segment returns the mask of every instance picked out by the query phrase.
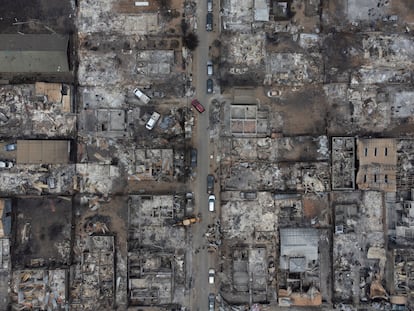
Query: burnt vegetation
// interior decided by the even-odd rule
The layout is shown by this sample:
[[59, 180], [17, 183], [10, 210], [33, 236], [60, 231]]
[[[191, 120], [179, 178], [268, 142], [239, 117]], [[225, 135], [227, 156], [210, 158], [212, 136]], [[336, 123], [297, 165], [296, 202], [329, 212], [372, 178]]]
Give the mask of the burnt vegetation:
[[187, 47], [188, 49], [192, 51], [196, 49], [199, 43], [199, 41], [198, 37], [195, 33], [191, 32], [188, 31], [189, 27], [188, 23], [184, 20], [186, 19], [182, 19], [181, 22], [182, 40], [183, 46]]

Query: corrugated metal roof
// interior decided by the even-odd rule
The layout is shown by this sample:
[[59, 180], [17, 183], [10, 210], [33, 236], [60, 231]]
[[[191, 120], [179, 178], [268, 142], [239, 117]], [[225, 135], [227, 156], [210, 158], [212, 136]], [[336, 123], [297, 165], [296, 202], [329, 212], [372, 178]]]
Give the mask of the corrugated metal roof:
[[18, 35], [4, 34], [0, 36], [0, 72], [8, 72], [12, 73], [23, 72], [37, 72], [41, 73], [62, 72], [69, 72], [69, 67], [67, 54], [68, 42], [68, 37], [57, 35]]
[[20, 164], [64, 164], [69, 163], [70, 145], [70, 141], [60, 140], [17, 140], [17, 157], [16, 162]]
[[53, 34], [27, 34], [23, 35], [17, 34], [0, 34], [0, 51], [66, 51], [68, 46], [68, 36], [64, 36]]
[[[318, 260], [318, 254], [319, 234], [317, 229], [309, 228], [285, 228], [280, 230], [280, 242], [281, 252], [280, 250], [281, 261], [291, 257], [300, 257], [304, 256], [308, 262], [314, 260]], [[285, 257], [284, 259], [281, 257]]]

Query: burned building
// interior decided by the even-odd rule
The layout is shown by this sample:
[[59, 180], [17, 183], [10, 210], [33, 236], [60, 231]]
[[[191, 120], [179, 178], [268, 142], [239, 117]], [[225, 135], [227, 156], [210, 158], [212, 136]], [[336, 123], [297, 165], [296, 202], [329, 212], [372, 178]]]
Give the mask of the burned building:
[[351, 190], [355, 189], [355, 162], [356, 158], [355, 145], [355, 139], [352, 137], [332, 137], [332, 190]]
[[222, 261], [223, 271], [221, 281], [221, 294], [226, 301], [233, 303], [255, 303], [274, 302], [275, 298], [273, 294], [276, 289], [276, 277], [275, 273], [276, 261], [276, 248], [278, 212], [270, 192], [254, 192], [226, 191], [221, 194], [222, 214], [222, 222], [214, 226], [217, 232], [212, 232], [214, 239], [208, 239], [210, 246], [220, 246], [220, 250], [224, 260]]
[[87, 240], [87, 244], [82, 254], [82, 262], [74, 267], [71, 281], [72, 283], [71, 296], [71, 310], [94, 310], [97, 308], [113, 308], [115, 300], [115, 255], [114, 236], [110, 235], [92, 235]]
[[144, 180], [171, 181], [174, 173], [173, 167], [174, 163], [174, 153], [172, 149], [136, 149], [135, 152], [135, 158], [136, 160], [135, 165], [136, 169], [132, 171], [131, 178], [136, 178], [139, 180]]
[[1, 217], [0, 226], [0, 308], [6, 310], [9, 304], [9, 296], [8, 294], [11, 277], [11, 271], [10, 240], [12, 225], [12, 199], [0, 199], [0, 213]]
[[[348, 311], [401, 310], [411, 308], [413, 282], [414, 200], [413, 93], [414, 45], [412, 31], [414, 6], [410, 0], [229, 0], [213, 1], [43, 0], [21, 6], [19, 1], [5, 1], [0, 7], [0, 132], [0, 194], [15, 197], [4, 202], [0, 236], [0, 310], [6, 310], [9, 299], [13, 309], [60, 310], [202, 310], [275, 310], [283, 307]], [[155, 111], [160, 116], [151, 129], [145, 127]], [[205, 109], [191, 106], [195, 97]]]
[[129, 201], [128, 222], [128, 303], [132, 306], [136, 305], [141, 306], [170, 305], [181, 302], [179, 291], [183, 289], [186, 276], [185, 235], [184, 228], [179, 226], [172, 226], [184, 218], [185, 202], [185, 197], [168, 195], [156, 196], [142, 195], [144, 196], [131, 196]]
[[410, 249], [402, 249], [398, 248], [393, 250], [393, 256], [394, 260], [393, 265], [394, 274], [393, 283], [389, 284], [390, 289], [392, 296], [390, 296], [390, 301], [393, 305], [400, 306], [412, 305], [414, 301], [413, 283], [414, 279], [414, 252]]
[[28, 310], [33, 309], [58, 311], [66, 309], [69, 307], [67, 294], [68, 290], [68, 270], [62, 269], [47, 270], [39, 269], [33, 270], [14, 270], [11, 285], [12, 293], [11, 291], [12, 307], [21, 310]]
[[391, 243], [402, 246], [404, 245], [406, 246], [414, 244], [414, 200], [413, 202], [414, 194], [414, 189], [412, 189], [409, 199], [405, 199], [401, 195], [400, 200], [396, 200], [396, 196], [395, 195], [390, 198], [387, 208], [388, 226], [388, 235]]
[[324, 256], [325, 248], [329, 248], [330, 241], [326, 238], [327, 231], [309, 228], [284, 228], [280, 230], [280, 250], [278, 280], [278, 298], [280, 306], [316, 306], [321, 305], [323, 300], [329, 299], [328, 293], [321, 293], [322, 283], [327, 281], [329, 262], [329, 258]]
[[2, 136], [11, 139], [37, 139], [41, 138], [62, 139], [73, 139], [76, 135], [76, 125], [77, 117], [74, 110], [74, 99], [73, 88], [70, 84], [37, 82], [33, 84], [2, 85], [0, 88], [0, 132]]
[[233, 92], [233, 103], [225, 110], [226, 112], [225, 118], [230, 120], [224, 123], [225, 128], [223, 130], [230, 135], [234, 137], [264, 137], [269, 134], [268, 112], [266, 108], [257, 104], [257, 102], [254, 89], [250, 88], [236, 88]]
[[382, 285], [386, 279], [386, 256], [383, 212], [385, 208], [382, 193], [373, 191], [366, 191], [362, 192], [353, 192], [338, 194], [333, 197], [333, 204], [335, 208], [335, 232], [333, 239], [334, 296], [334, 300], [355, 305], [369, 302], [378, 298], [382, 299], [388, 295]]
[[296, 193], [279, 193], [274, 195], [275, 205], [279, 213], [279, 227], [290, 227], [294, 225], [301, 227], [330, 228], [332, 221], [332, 213], [329, 204], [329, 198], [327, 193], [316, 193], [318, 194], [310, 193], [306, 194]]

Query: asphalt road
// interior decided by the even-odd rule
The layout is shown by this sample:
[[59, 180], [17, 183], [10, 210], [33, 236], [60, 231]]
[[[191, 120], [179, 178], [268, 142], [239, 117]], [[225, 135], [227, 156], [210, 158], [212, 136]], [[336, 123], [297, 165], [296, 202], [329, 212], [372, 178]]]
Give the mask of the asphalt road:
[[[208, 272], [209, 268], [213, 268], [217, 270], [214, 264], [215, 260], [215, 253], [209, 253], [207, 250], [207, 241], [204, 236], [208, 225], [214, 222], [217, 216], [215, 212], [208, 212], [207, 175], [213, 171], [210, 165], [214, 162], [210, 157], [211, 150], [209, 134], [209, 112], [211, 96], [206, 93], [207, 69], [207, 62], [209, 59], [209, 47], [217, 34], [215, 24], [214, 32], [207, 32], [206, 28], [207, 0], [198, 1], [197, 13], [198, 19], [198, 28], [197, 33], [199, 40], [199, 45], [194, 54], [193, 65], [193, 78], [196, 88], [196, 97], [205, 108], [205, 112], [197, 115], [197, 124], [195, 144], [198, 150], [198, 157], [197, 178], [195, 182], [195, 201], [196, 205], [195, 212], [201, 214], [202, 221], [192, 227], [192, 242], [193, 248], [192, 271], [193, 286], [190, 304], [192, 311], [203, 310], [208, 310], [208, 295], [215, 292], [215, 286], [208, 283]], [[217, 2], [215, 1], [213, 8], [217, 12]]]

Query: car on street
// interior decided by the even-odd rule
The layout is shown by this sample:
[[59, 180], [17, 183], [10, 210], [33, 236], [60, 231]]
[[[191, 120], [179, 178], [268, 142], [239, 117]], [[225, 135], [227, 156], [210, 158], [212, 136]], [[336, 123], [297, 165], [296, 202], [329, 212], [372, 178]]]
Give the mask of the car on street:
[[207, 12], [206, 23], [206, 31], [212, 31], [213, 29], [213, 15], [210, 11], [208, 14]]
[[214, 212], [215, 210], [215, 195], [209, 195], [208, 202], [209, 210], [210, 212]]
[[214, 311], [215, 309], [215, 295], [212, 293], [210, 293], [208, 297], [208, 302], [209, 308], [208, 306], [209, 310], [208, 308], [209, 311]]
[[197, 166], [197, 149], [193, 148], [192, 148], [190, 153], [191, 157], [191, 167], [194, 168]]
[[191, 104], [199, 113], [203, 113], [205, 110], [204, 106], [196, 99], [192, 100]]
[[187, 204], [186, 205], [186, 213], [189, 215], [193, 213], [194, 207], [194, 193], [192, 192], [187, 192], [186, 195]]
[[209, 284], [214, 284], [215, 280], [215, 270], [212, 268], [210, 268], [209, 271]]
[[15, 143], [11, 143], [13, 144], [8, 144], [4, 146], [4, 150], [7, 151], [12, 151], [16, 150], [17, 146]]
[[147, 122], [146, 124], [146, 128], [149, 130], [152, 130], [160, 118], [160, 114], [157, 112], [153, 112], [150, 118]]
[[211, 79], [207, 79], [207, 93], [209, 94], [213, 93], [213, 80]]
[[212, 194], [214, 190], [214, 186], [215, 178], [213, 175], [209, 174], [207, 177], [207, 193]]
[[212, 12], [213, 8], [213, 0], [207, 0], [207, 10], [210, 14]]
[[208, 76], [212, 76], [213, 74], [213, 65], [212, 61], [208, 61], [207, 64], [207, 74]]

